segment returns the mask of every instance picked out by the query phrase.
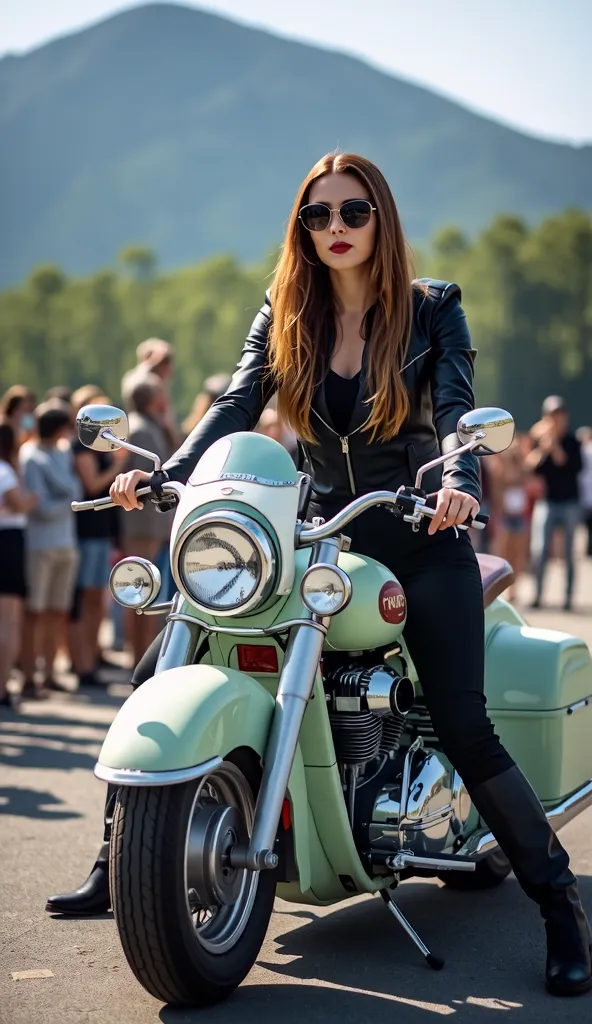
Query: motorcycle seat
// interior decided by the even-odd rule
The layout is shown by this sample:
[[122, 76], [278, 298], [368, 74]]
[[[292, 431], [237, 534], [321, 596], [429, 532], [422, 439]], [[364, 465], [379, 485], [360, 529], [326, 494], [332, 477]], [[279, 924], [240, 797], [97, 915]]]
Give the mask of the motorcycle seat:
[[478, 552], [477, 557], [482, 580], [484, 608], [486, 608], [502, 593], [514, 582], [514, 572], [510, 564], [503, 558]]

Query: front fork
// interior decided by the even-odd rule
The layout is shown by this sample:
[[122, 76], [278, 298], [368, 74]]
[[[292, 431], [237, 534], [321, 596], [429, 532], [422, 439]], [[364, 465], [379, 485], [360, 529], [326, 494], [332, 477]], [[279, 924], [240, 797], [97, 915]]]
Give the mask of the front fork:
[[[274, 869], [278, 862], [277, 855], [273, 852], [283, 803], [298, 743], [303, 717], [312, 692], [329, 619], [311, 615], [310, 622], [292, 628], [285, 656], [277, 694], [269, 738], [265, 754], [263, 775], [256, 806], [253, 828], [248, 847], [239, 845], [229, 854], [232, 867], [254, 870]], [[339, 540], [331, 539], [314, 545], [309, 564], [323, 563], [337, 565], [340, 548]]]

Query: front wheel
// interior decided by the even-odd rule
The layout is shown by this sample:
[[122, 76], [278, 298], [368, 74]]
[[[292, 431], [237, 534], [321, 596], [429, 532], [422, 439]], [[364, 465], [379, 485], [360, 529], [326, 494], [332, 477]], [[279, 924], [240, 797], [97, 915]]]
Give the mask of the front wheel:
[[438, 877], [449, 887], [458, 891], [478, 891], [495, 887], [501, 884], [510, 873], [512, 869], [508, 860], [500, 849], [496, 849], [479, 861], [474, 872], [458, 871], [449, 870], [439, 873]]
[[275, 872], [238, 870], [231, 867], [228, 854], [234, 845], [248, 841], [252, 827], [259, 772], [254, 757], [242, 750], [234, 761], [226, 760], [208, 776], [185, 784], [156, 788], [125, 788], [119, 791], [113, 824], [110, 852], [110, 881], [113, 911], [124, 951], [130, 967], [144, 988], [156, 998], [174, 1005], [204, 1007], [225, 999], [243, 981], [256, 959], [267, 931], [275, 893]]

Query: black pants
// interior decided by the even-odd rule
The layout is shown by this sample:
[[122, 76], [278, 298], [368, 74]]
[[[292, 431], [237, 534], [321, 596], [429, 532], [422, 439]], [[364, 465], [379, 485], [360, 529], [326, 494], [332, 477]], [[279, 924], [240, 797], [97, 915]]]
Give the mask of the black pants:
[[[444, 752], [470, 789], [512, 767], [514, 763], [497, 736], [487, 715], [484, 691], [484, 620], [482, 582], [475, 554], [467, 534], [460, 531], [458, 538], [452, 528], [429, 537], [425, 526], [415, 535], [409, 525], [397, 520], [385, 510], [373, 509], [350, 524], [347, 531], [352, 540], [352, 550], [374, 557], [390, 568], [404, 588], [407, 599], [407, 620], [404, 636], [415, 665], [435, 731]], [[153, 675], [162, 637], [162, 633], [148, 649], [136, 668], [132, 682], [137, 686]], [[308, 515], [332, 516], [338, 508], [314, 506]]]

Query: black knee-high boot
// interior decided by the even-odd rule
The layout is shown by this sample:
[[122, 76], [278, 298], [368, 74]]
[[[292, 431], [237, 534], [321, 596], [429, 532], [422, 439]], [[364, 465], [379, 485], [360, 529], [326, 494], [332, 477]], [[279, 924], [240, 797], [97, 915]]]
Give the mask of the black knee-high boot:
[[538, 904], [545, 923], [547, 942], [546, 987], [552, 993], [558, 995], [577, 995], [592, 988], [592, 938], [589, 925], [579, 897], [576, 878], [569, 867], [569, 858], [548, 821], [539, 800], [519, 768], [513, 767], [472, 789], [471, 796], [476, 807], [510, 862], [517, 879], [526, 894]]
[[97, 915], [107, 912], [110, 907], [110, 898], [108, 873], [109, 861], [109, 844], [116, 797], [118, 787], [108, 784], [105, 805], [103, 842], [98, 856], [88, 878], [80, 887], [67, 893], [50, 896], [45, 909], [50, 913], [87, 916]]

